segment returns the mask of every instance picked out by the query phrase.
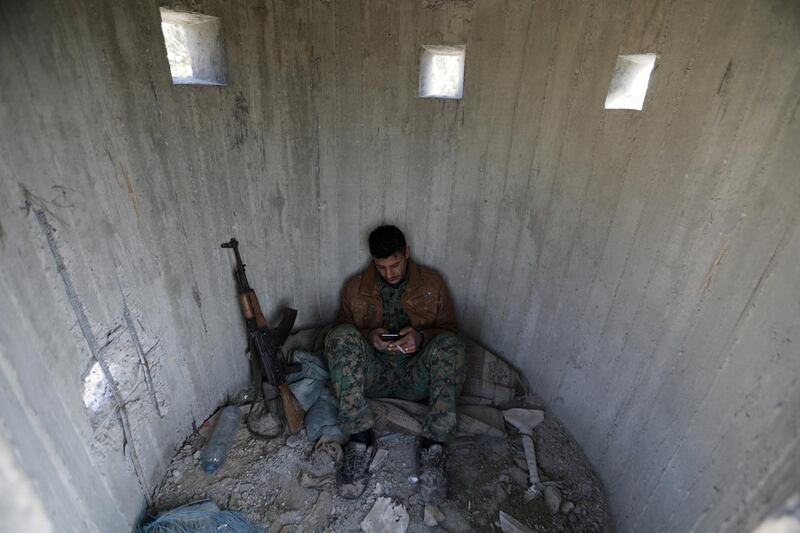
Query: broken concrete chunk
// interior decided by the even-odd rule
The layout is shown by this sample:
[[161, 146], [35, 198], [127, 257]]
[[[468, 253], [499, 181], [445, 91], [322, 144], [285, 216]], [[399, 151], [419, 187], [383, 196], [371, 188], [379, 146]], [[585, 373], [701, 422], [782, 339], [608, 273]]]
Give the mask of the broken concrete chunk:
[[503, 411], [503, 416], [507, 422], [517, 429], [522, 435], [533, 435], [532, 430], [544, 420], [544, 411], [535, 409], [514, 408]]
[[377, 499], [372, 508], [360, 524], [364, 533], [405, 533], [408, 527], [409, 521], [409, 516], [405, 508], [399, 504], [393, 504], [391, 499], [387, 497], [382, 497]]
[[334, 478], [332, 475], [314, 476], [309, 473], [305, 471], [301, 473], [300, 480], [300, 485], [305, 488], [317, 488], [322, 487], [328, 485], [332, 485], [334, 482]]
[[332, 508], [332, 497], [330, 493], [326, 492], [321, 492], [318, 497], [316, 502], [303, 519], [301, 523], [302, 527], [301, 529], [305, 531], [318, 531], [328, 524]]
[[434, 527], [443, 522], [445, 518], [444, 514], [440, 511], [438, 507], [430, 504], [426, 504], [424, 510], [424, 524], [429, 527]]
[[303, 516], [303, 512], [298, 510], [290, 511], [282, 513], [278, 516], [275, 519], [269, 527], [268, 533], [285, 533], [293, 531], [299, 531], [299, 529], [295, 529]]
[[503, 533], [533, 533], [533, 531], [517, 520], [504, 512], [500, 510], [500, 526]]
[[559, 512], [563, 499], [561, 492], [556, 486], [552, 485], [548, 485], [544, 490], [544, 494], [545, 502], [551, 514], [555, 514]]
[[568, 514], [573, 510], [575, 506], [574, 503], [568, 501], [564, 501], [561, 506], [559, 511], [563, 514]]
[[301, 431], [297, 433], [289, 436], [286, 440], [286, 445], [291, 448], [295, 448], [301, 445], [305, 440], [305, 431]]
[[382, 448], [377, 450], [375, 455], [369, 467], [369, 471], [372, 472], [378, 471], [382, 467], [388, 456], [388, 450]]

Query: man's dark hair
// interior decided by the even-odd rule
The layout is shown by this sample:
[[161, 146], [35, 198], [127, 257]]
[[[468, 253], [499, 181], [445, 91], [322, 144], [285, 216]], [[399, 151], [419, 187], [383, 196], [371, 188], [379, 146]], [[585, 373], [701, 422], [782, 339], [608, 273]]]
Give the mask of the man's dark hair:
[[394, 225], [384, 225], [377, 228], [370, 233], [368, 241], [371, 255], [376, 259], [383, 259], [391, 256], [396, 253], [403, 253], [407, 246], [405, 237], [402, 231]]

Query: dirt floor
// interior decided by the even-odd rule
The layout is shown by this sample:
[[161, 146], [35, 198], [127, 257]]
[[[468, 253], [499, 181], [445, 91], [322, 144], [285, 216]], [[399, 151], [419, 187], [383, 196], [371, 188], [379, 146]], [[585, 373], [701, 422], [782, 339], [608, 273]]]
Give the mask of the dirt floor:
[[[520, 436], [510, 429], [507, 438], [483, 437], [459, 438], [451, 445], [448, 466], [448, 500], [436, 508], [427, 507], [416, 497], [416, 437], [393, 432], [387, 427], [376, 427], [378, 451], [369, 485], [360, 499], [348, 500], [337, 496], [334, 479], [335, 462], [342, 452], [338, 445], [331, 442], [315, 446], [307, 441], [303, 433], [288, 437], [284, 433], [270, 440], [255, 440], [242, 424], [225, 464], [213, 475], [204, 474], [201, 467], [201, 451], [209, 432], [209, 425], [190, 436], [175, 456], [162, 483], [156, 491], [151, 515], [191, 502], [210, 498], [222, 509], [242, 512], [269, 532], [360, 531], [362, 521], [381, 497], [387, 497], [408, 512], [408, 532], [452, 531], [501, 531], [499, 512], [503, 511], [533, 531], [605, 532], [611, 530], [602, 486], [587, 460], [565, 428], [548, 411], [545, 421], [535, 429], [536, 453], [541, 477], [551, 488], [547, 497], [526, 498], [528, 476]], [[270, 414], [252, 417], [258, 429], [280, 431]]]

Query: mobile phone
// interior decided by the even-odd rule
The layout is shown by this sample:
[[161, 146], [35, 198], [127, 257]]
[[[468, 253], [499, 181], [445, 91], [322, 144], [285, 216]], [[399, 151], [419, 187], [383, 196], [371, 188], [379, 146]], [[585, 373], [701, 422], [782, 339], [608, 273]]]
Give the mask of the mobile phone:
[[381, 335], [381, 340], [386, 341], [392, 341], [400, 339], [400, 335], [396, 333], [384, 333], [382, 334]]

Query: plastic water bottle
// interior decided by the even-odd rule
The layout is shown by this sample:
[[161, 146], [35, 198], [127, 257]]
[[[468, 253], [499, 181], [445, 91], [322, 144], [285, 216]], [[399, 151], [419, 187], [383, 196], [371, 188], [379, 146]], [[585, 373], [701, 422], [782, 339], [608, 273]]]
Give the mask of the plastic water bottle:
[[239, 427], [241, 414], [239, 406], [230, 405], [223, 408], [212, 434], [202, 454], [202, 466], [204, 471], [208, 474], [212, 474], [220, 467], [224, 464], [229, 450]]

